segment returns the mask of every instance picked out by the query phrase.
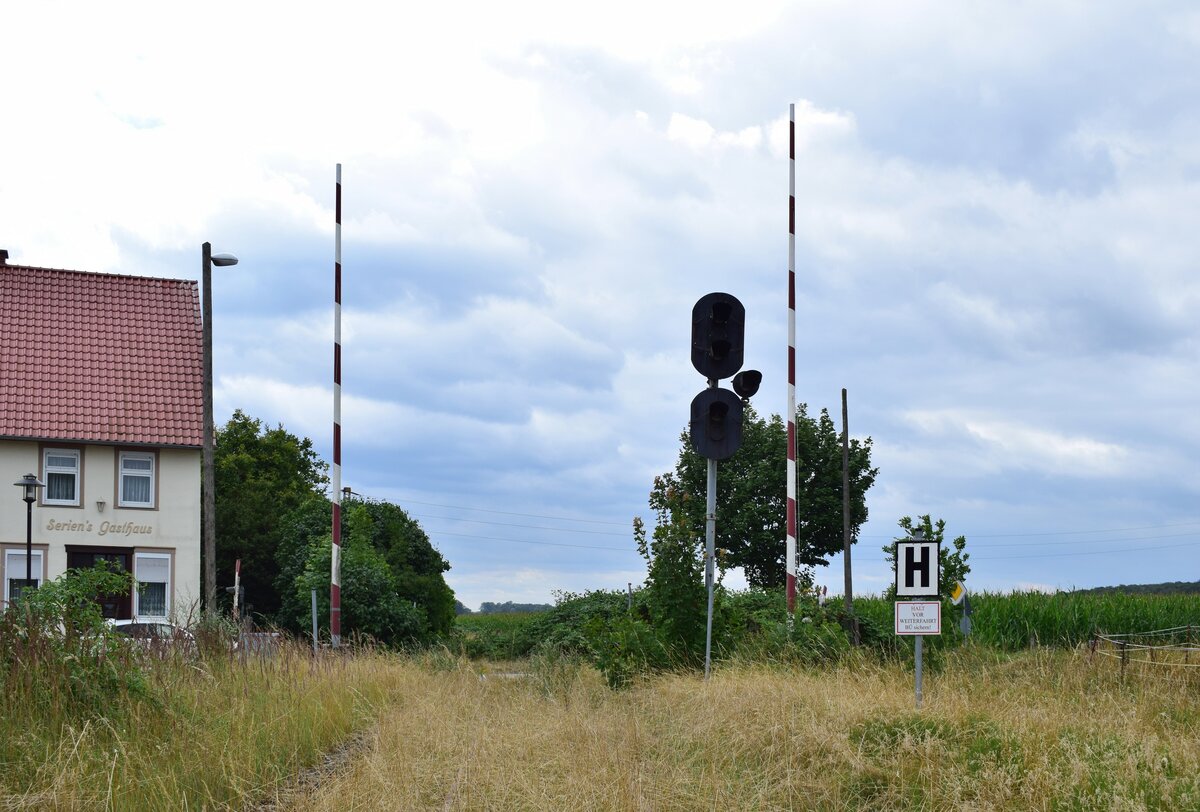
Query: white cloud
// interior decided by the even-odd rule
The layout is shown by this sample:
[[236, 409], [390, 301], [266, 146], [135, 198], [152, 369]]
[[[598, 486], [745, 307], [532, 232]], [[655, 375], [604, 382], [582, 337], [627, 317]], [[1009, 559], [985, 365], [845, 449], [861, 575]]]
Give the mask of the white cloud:
[[678, 113], [672, 113], [666, 136], [671, 140], [681, 142], [694, 149], [698, 149], [708, 146], [713, 140], [716, 131], [709, 123]]
[[1003, 419], [948, 410], [919, 410], [906, 413], [905, 419], [915, 427], [931, 442], [942, 444], [969, 444], [980, 457], [980, 464], [988, 468], [1038, 470], [1055, 474], [1080, 477], [1115, 476], [1127, 473], [1133, 455], [1125, 446], [1088, 437], [1060, 433]]
[[[729, 288], [748, 305], [751, 364], [766, 372], [760, 412], [783, 410], [788, 101], [796, 101], [799, 397], [819, 408], [850, 387], [854, 431], [874, 434], [881, 475], [869, 504], [881, 537], [901, 514], [932, 509], [987, 529], [1098, 512], [1133, 525], [1192, 510], [1200, 478], [1190, 473], [1200, 440], [1195, 404], [1198, 234], [1200, 127], [1191, 87], [1197, 14], [1183, 3], [1130, 11], [1114, 4], [945, 4], [621, 3], [590, 7], [548, 2], [407, 8], [404, 12], [352, 1], [333, 14], [309, 5], [215, 3], [185, 26], [168, 6], [21, 5], [6, 13], [7, 60], [40, 68], [0, 89], [11, 126], [0, 162], [0, 216], [13, 262], [195, 277], [202, 240], [243, 257], [218, 290], [218, 412], [238, 408], [329, 444], [333, 164], [344, 163], [345, 424], [355, 474], [396, 492], [428, 486], [482, 507], [542, 501], [621, 517], [643, 510], [651, 478], [673, 465], [688, 403], [702, 383], [686, 362], [689, 306], [706, 291]], [[1019, 565], [995, 563], [995, 582], [1016, 583]], [[61, 58], [45, 59], [50, 35]]]
[[1053, 594], [1058, 591], [1058, 587], [1054, 585], [1038, 582], [1020, 581], [1013, 585], [1012, 589], [1019, 591], [1024, 591], [1039, 592], [1047, 594]]
[[752, 150], [758, 147], [762, 141], [762, 129], [757, 126], [749, 126], [735, 132], [719, 132], [708, 122], [679, 113], [672, 113], [667, 129], [666, 135], [669, 140], [682, 143], [695, 151], [712, 146], [723, 147], [733, 147]]

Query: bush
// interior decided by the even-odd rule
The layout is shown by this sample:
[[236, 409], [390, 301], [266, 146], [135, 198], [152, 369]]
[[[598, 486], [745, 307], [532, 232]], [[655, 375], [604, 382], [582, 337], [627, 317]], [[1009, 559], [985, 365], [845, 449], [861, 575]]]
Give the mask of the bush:
[[[381, 554], [372, 547], [368, 540], [359, 537], [350, 539], [341, 551], [342, 608], [342, 634], [347, 637], [354, 634], [367, 635], [385, 645], [396, 647], [429, 640], [427, 619], [424, 610], [399, 596], [394, 575]], [[304, 571], [296, 578], [293, 588], [293, 621], [300, 628], [312, 621], [309, 597], [314, 588], [318, 592], [318, 616], [328, 618], [330, 610], [329, 578], [331, 569], [332, 539], [327, 535], [310, 546]]]
[[591, 644], [594, 662], [604, 675], [611, 688], [625, 688], [638, 676], [670, 669], [679, 666], [678, 654], [664, 642], [658, 631], [644, 621], [626, 614], [603, 624], [594, 618], [587, 630]]
[[467, 656], [474, 659], [510, 660], [525, 656], [531, 653], [533, 646], [528, 631], [529, 625], [544, 613], [512, 613], [459, 615], [456, 619], [452, 643]]
[[746, 591], [726, 594], [722, 603], [724, 611], [717, 616], [721, 621], [721, 646], [723, 655], [756, 661], [773, 661], [790, 663], [815, 664], [837, 660], [849, 651], [850, 645], [839, 605], [827, 604], [823, 606], [811, 597], [801, 596], [797, 602], [795, 618], [789, 633], [786, 618], [786, 597], [783, 589], [767, 590], [750, 589]]
[[[598, 590], [579, 594], [564, 592], [556, 594], [556, 605], [550, 610], [535, 617], [524, 629], [523, 636], [517, 647], [522, 650], [522, 656], [532, 651], [535, 646], [548, 645], [564, 652], [579, 654], [593, 659], [596, 652], [587, 630], [600, 628], [628, 614], [628, 598], [625, 592], [611, 590]], [[645, 611], [636, 601], [634, 607], [635, 612]]]
[[114, 697], [150, 698], [146, 680], [128, 639], [116, 634], [103, 618], [96, 596], [129, 593], [133, 583], [129, 573], [111, 571], [99, 566], [89, 570], [72, 570], [17, 599], [0, 616], [0, 680], [8, 707], [32, 720], [57, 713], [68, 718], [106, 716], [128, 703], [114, 701]]

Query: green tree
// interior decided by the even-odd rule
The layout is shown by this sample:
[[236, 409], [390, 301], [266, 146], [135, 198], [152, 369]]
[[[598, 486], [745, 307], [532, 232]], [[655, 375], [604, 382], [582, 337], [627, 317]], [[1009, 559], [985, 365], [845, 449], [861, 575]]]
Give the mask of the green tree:
[[635, 519], [634, 531], [639, 551], [649, 563], [644, 595], [653, 629], [676, 663], [692, 665], [703, 661], [706, 631], [707, 599], [702, 558], [697, 554], [698, 544], [685, 525], [661, 515], [651, 538], [647, 540], [644, 527], [640, 519]]
[[450, 569], [450, 565], [433, 545], [425, 532], [402, 508], [389, 502], [377, 500], [350, 500], [344, 505], [347, 510], [363, 510], [371, 522], [350, 527], [350, 534], [368, 532], [370, 542], [388, 564], [395, 578], [397, 594], [404, 599], [415, 603], [425, 611], [430, 635], [446, 635], [452, 631], [455, 615], [455, 595], [446, 583], [443, 574]]
[[[912, 537], [917, 530], [922, 530], [926, 540], [939, 542], [939, 594], [942, 601], [949, 600], [956, 581], [964, 581], [971, 568], [968, 563], [969, 555], [965, 550], [966, 538], [961, 535], [953, 539], [949, 547], [945, 543], [945, 522], [942, 518], [933, 523], [929, 514], [919, 516], [915, 522], [910, 516], [904, 516], [897, 522], [905, 532], [905, 537]], [[895, 541], [882, 548], [893, 572], [895, 571]], [[885, 591], [885, 600], [890, 601], [895, 599], [895, 581]]]
[[280, 609], [281, 599], [276, 583], [280, 573], [276, 553], [283, 540], [284, 518], [316, 497], [323, 497], [327, 483], [327, 465], [314, 451], [311, 440], [294, 436], [281, 426], [269, 428], [239, 410], [216, 432], [214, 454], [215, 478], [217, 577], [219, 584], [232, 584], [235, 559], [242, 560], [241, 580], [249, 607], [259, 614], [270, 615]]
[[[388, 643], [417, 639], [424, 640], [451, 633], [456, 601], [442, 574], [450, 567], [414, 519], [396, 505], [382, 501], [350, 499], [342, 503], [342, 545], [343, 627], [346, 633], [355, 628]], [[278, 586], [284, 597], [278, 620], [284, 625], [302, 632], [311, 628], [311, 589], [317, 588], [321, 618], [327, 618], [330, 574], [331, 504], [322, 497], [310, 499], [283, 519], [282, 542], [277, 550]], [[363, 605], [352, 611], [348, 591], [362, 586], [353, 579], [365, 578], [383, 605], [378, 611], [367, 611]], [[419, 609], [419, 624], [414, 630], [403, 624], [390, 626], [379, 618], [390, 616], [394, 601]], [[366, 569], [357, 572], [350, 562], [352, 557]], [[381, 565], [386, 573], [377, 572]]]
[[[751, 406], [744, 409], [742, 447], [729, 459], [718, 463], [717, 516], [717, 547], [725, 552], [719, 561], [723, 567], [743, 567], [750, 585], [764, 588], [779, 587], [785, 582], [786, 475], [787, 431], [781, 417], [760, 418]], [[800, 567], [827, 565], [829, 556], [842, 550], [842, 482], [841, 439], [826, 409], [816, 418], [808, 416], [806, 404], [797, 407], [796, 432], [797, 500], [797, 557]], [[706, 506], [707, 460], [694, 451], [685, 431], [675, 470], [655, 478], [649, 505], [670, 521], [681, 521], [695, 538], [703, 535]], [[874, 482], [879, 469], [871, 467], [871, 439], [851, 439], [849, 448], [851, 528], [851, 542], [857, 541], [858, 531], [868, 516], [865, 494]]]
[[[423, 638], [426, 621], [424, 611], [398, 595], [395, 579], [387, 563], [365, 538], [348, 539], [342, 546], [341, 567], [341, 593], [342, 633], [346, 638], [356, 633], [368, 635], [387, 645], [398, 645]], [[328, 534], [310, 545], [305, 568], [294, 584], [295, 599], [289, 603], [295, 613], [293, 624], [305, 629], [311, 628], [311, 593], [314, 588], [318, 596], [318, 617], [327, 621], [321, 625], [327, 632], [330, 607], [330, 582], [332, 535]]]
[[[294, 631], [311, 632], [310, 607], [310, 594], [297, 594], [297, 579], [305, 572], [313, 543], [331, 537], [332, 506], [330, 501], [322, 495], [315, 493], [281, 519], [279, 530], [280, 540], [275, 552], [277, 573], [274, 584], [275, 590], [280, 597], [281, 605], [274, 618], [275, 622]], [[325, 575], [326, 584], [319, 591], [328, 603], [329, 573]], [[296, 617], [303, 617], [303, 623], [296, 625]]]

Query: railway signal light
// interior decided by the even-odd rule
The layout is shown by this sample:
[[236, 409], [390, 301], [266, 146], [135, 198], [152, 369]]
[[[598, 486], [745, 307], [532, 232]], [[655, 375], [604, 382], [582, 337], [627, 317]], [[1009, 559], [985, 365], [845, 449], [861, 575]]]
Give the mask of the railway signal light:
[[734, 375], [742, 367], [744, 355], [745, 308], [737, 298], [727, 293], [715, 292], [701, 297], [693, 307], [691, 360], [696, 370], [710, 380], [720, 380]]
[[693, 446], [697, 453], [706, 458], [717, 460], [727, 459], [735, 453], [742, 444], [743, 405], [741, 399], [727, 390], [714, 387], [702, 391], [693, 400], [691, 406], [690, 437]]

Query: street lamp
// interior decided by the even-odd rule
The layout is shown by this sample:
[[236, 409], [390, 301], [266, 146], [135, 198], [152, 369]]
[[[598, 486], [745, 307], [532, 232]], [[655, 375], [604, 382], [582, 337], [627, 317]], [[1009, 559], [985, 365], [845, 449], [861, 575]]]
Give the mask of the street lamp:
[[239, 262], [236, 256], [225, 253], [212, 255], [210, 242], [202, 244], [202, 276], [203, 298], [202, 306], [203, 352], [203, 424], [202, 479], [203, 501], [202, 509], [203, 549], [205, 558], [204, 577], [205, 607], [209, 612], [216, 610], [215, 522], [214, 427], [213, 409], [211, 269], [213, 265], [220, 267], [235, 265]]
[[22, 591], [24, 595], [24, 589], [32, 587], [32, 507], [37, 498], [37, 489], [44, 487], [44, 483], [40, 482], [34, 474], [30, 473], [23, 476], [21, 480], [14, 483], [15, 486], [23, 488], [23, 499], [27, 505], [27, 521], [26, 578]]

